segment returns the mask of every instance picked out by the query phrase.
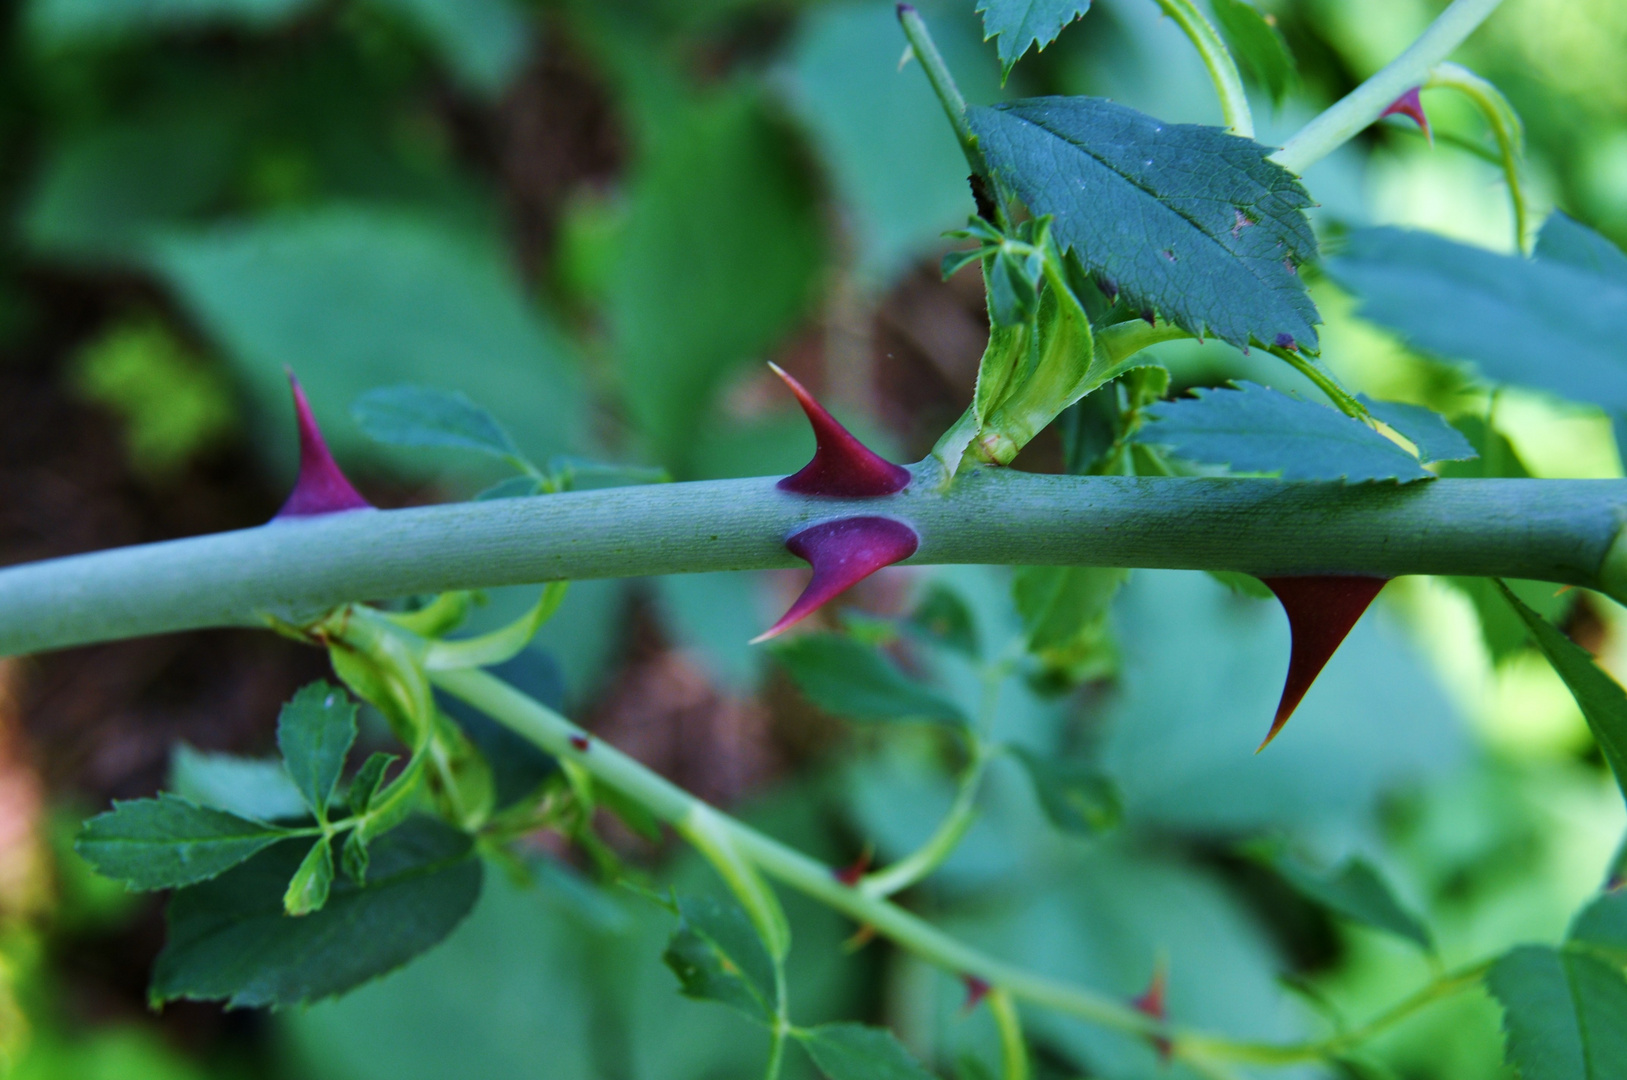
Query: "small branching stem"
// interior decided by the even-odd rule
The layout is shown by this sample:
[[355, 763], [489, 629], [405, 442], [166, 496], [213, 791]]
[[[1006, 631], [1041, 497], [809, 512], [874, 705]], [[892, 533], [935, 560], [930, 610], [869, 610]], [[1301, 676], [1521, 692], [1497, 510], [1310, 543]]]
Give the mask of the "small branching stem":
[[1407, 91], [1425, 83], [1432, 68], [1446, 58], [1499, 6], [1502, 0], [1455, 0], [1402, 54], [1310, 122], [1286, 142], [1272, 159], [1293, 173], [1302, 174], [1311, 165], [1328, 155], [1374, 122], [1395, 99]]
[[1214, 84], [1226, 127], [1235, 135], [1252, 139], [1255, 133], [1251, 110], [1236, 63], [1215, 28], [1191, 0], [1157, 0], [1161, 9], [1177, 23], [1199, 53]]
[[1456, 63], [1444, 62], [1432, 68], [1425, 87], [1451, 89], [1464, 94], [1480, 110], [1498, 145], [1497, 159], [1501, 166], [1510, 197], [1516, 250], [1523, 254], [1530, 254], [1533, 236], [1530, 224], [1530, 206], [1520, 169], [1524, 148], [1523, 125], [1507, 98], [1492, 84], [1472, 71]]

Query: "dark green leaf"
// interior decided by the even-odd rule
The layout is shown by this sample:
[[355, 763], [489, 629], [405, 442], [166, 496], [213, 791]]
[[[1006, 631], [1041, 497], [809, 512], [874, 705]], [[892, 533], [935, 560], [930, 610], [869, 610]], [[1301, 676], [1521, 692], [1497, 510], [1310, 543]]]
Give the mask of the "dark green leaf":
[[786, 641], [771, 650], [812, 703], [833, 714], [855, 720], [918, 720], [963, 726], [967, 721], [960, 709], [933, 691], [909, 679], [875, 649], [835, 634], [809, 634]]
[[1466, 437], [1439, 414], [1426, 407], [1396, 402], [1372, 400], [1364, 394], [1357, 397], [1372, 415], [1418, 446], [1420, 460], [1426, 464], [1442, 461], [1466, 461], [1475, 459], [1478, 455]]
[[1487, 976], [1487, 987], [1503, 1006], [1508, 1061], [1518, 1069], [1522, 1080], [1614, 1080], [1627, 1074], [1627, 980], [1620, 971], [1587, 954], [1544, 946], [1521, 946], [1500, 958]]
[[303, 861], [304, 849], [293, 843], [280, 844], [219, 879], [175, 894], [168, 909], [169, 939], [155, 966], [150, 994], [155, 1003], [175, 999], [226, 999], [231, 1007], [289, 1006], [339, 994], [397, 967], [442, 940], [471, 909], [479, 893], [482, 873], [469, 837], [437, 821], [419, 816], [380, 838], [372, 845], [372, 863], [367, 886], [336, 880], [323, 910], [296, 919], [283, 912], [284, 887]]
[[532, 37], [523, 10], [512, 0], [372, 0], [373, 4], [395, 9], [418, 28], [426, 45], [439, 53], [461, 85], [488, 98], [496, 98], [518, 73], [527, 56]]
[[1054, 40], [1063, 28], [1084, 15], [1089, 10], [1090, 0], [980, 0], [976, 11], [983, 15], [984, 39], [997, 38], [997, 50], [1001, 63], [1003, 80], [1032, 45], [1042, 50]]
[[1029, 636], [1029, 646], [1035, 652], [1067, 647], [1083, 632], [1100, 622], [1107, 613], [1113, 597], [1128, 576], [1127, 569], [1112, 567], [1046, 567], [1019, 567], [1013, 578], [1014, 599]]
[[233, 755], [201, 752], [179, 742], [172, 753], [168, 786], [174, 794], [198, 805], [226, 811], [244, 817], [264, 821], [304, 817], [309, 813], [306, 803], [280, 760], [241, 758]]
[[1618, 889], [1599, 897], [1578, 913], [1570, 929], [1568, 937], [1569, 942], [1599, 953], [1610, 959], [1619, 966], [1627, 963], [1627, 890]]
[[185, 886], [215, 877], [284, 837], [285, 830], [222, 811], [200, 807], [174, 795], [162, 793], [156, 798], [115, 803], [113, 809], [87, 821], [75, 844], [76, 851], [99, 872], [138, 890], [152, 890]]
[[1627, 284], [1562, 262], [1502, 255], [1425, 233], [1378, 227], [1352, 233], [1345, 254], [1329, 262], [1329, 273], [1360, 299], [1359, 315], [1395, 330], [1416, 347], [1447, 358], [1474, 361], [1490, 380], [1535, 386], [1570, 398], [1614, 408], [1627, 407], [1627, 350], [1619, 330], [1627, 321]]
[[935, 1080], [933, 1074], [916, 1061], [889, 1030], [853, 1023], [833, 1023], [796, 1031], [796, 1036], [820, 1070], [831, 1080]]
[[1242, 62], [1245, 69], [1267, 91], [1274, 105], [1280, 105], [1289, 90], [1295, 71], [1294, 60], [1283, 37], [1273, 24], [1246, 0], [1211, 0], [1211, 8], [1230, 48]]
[[663, 136], [641, 156], [641, 166], [630, 183], [628, 215], [608, 301], [608, 315], [626, 407], [655, 459], [681, 474], [690, 465], [699, 429], [711, 418], [713, 394], [738, 367], [772, 345], [809, 306], [822, 264], [824, 225], [812, 178], [788, 132], [771, 119], [755, 92], [732, 88], [678, 109]]
[[362, 829], [354, 829], [347, 835], [341, 850], [341, 867], [346, 876], [359, 885], [365, 885], [370, 862], [370, 854], [367, 836]]
[[949, 648], [974, 658], [980, 654], [980, 648], [976, 621], [966, 602], [954, 591], [941, 585], [934, 585], [929, 587], [919, 604], [910, 617], [910, 624], [929, 638]]
[[1560, 211], [1555, 211], [1544, 224], [1538, 236], [1535, 252], [1537, 258], [1569, 265], [1609, 280], [1619, 285], [1627, 286], [1627, 255], [1611, 241]]
[[1623, 791], [1627, 796], [1627, 693], [1613, 678], [1598, 667], [1591, 656], [1533, 610], [1499, 581], [1504, 596], [1519, 615], [1554, 669], [1569, 688]]
[[1401, 481], [1432, 479], [1432, 474], [1402, 448], [1367, 425], [1329, 408], [1245, 381], [1233, 389], [1196, 389], [1193, 398], [1155, 404], [1146, 410], [1152, 421], [1133, 436], [1134, 441], [1169, 447], [1175, 455], [1198, 463], [1230, 466], [1234, 471], [1274, 473], [1293, 480]]
[[347, 799], [350, 810], [355, 816], [365, 814], [371, 806], [391, 762], [396, 761], [398, 756], [384, 752], [375, 752], [368, 757], [351, 782]]
[[1387, 883], [1373, 866], [1359, 858], [1349, 859], [1331, 874], [1318, 873], [1289, 858], [1272, 859], [1272, 864], [1285, 881], [1303, 896], [1343, 917], [1409, 939], [1427, 952], [1433, 949], [1432, 936], [1423, 921], [1402, 906]]
[[521, 456], [509, 435], [489, 412], [458, 391], [448, 391], [419, 386], [399, 385], [371, 390], [357, 398], [350, 407], [351, 415], [364, 432], [377, 441], [395, 446], [442, 447], [468, 450], [507, 460], [514, 460]]
[[1044, 757], [1024, 748], [1014, 747], [1013, 754], [1029, 773], [1038, 800], [1048, 819], [1060, 830], [1082, 836], [1094, 836], [1114, 828], [1122, 818], [1122, 800], [1116, 784], [1104, 773], [1087, 763]]
[[1102, 98], [1037, 98], [969, 111], [968, 118], [992, 167], [1035, 214], [1053, 216], [1052, 235], [1090, 271], [1109, 276], [1133, 308], [1150, 307], [1196, 335], [1212, 334], [1240, 347], [1289, 339], [1314, 350], [1318, 316], [1294, 265], [1315, 258], [1316, 240], [1302, 211], [1311, 201], [1294, 176], [1267, 160], [1272, 149], [1208, 126], [1168, 124]]
[[28, 7], [30, 27], [44, 39], [53, 42], [114, 37], [134, 31], [150, 32], [213, 25], [235, 25], [252, 29], [269, 27], [312, 5], [312, 0], [134, 0], [40, 0]]
[[277, 738], [289, 775], [319, 820], [326, 820], [328, 805], [357, 732], [355, 704], [344, 690], [321, 680], [301, 688], [281, 710], [278, 721]]
[[684, 897], [679, 900], [679, 923], [662, 958], [678, 978], [683, 995], [727, 1005], [760, 1022], [771, 1023], [777, 1015], [778, 1000], [773, 962], [750, 919], [738, 906], [704, 897]]
[[[304, 916], [319, 910], [326, 904], [334, 878], [334, 869], [331, 838], [324, 836], [313, 845], [289, 882], [283, 898], [284, 909], [289, 916]], [[359, 882], [363, 877], [355, 877]]]
[[[1532, 646], [1532, 639], [1524, 621], [1505, 601], [1494, 579], [1452, 576], [1441, 579], [1470, 598], [1478, 617], [1483, 640], [1494, 663], [1500, 663]], [[1526, 604], [1548, 621], [1561, 624], [1572, 609], [1579, 594], [1574, 590], [1562, 590], [1552, 582], [1511, 579], [1504, 583]]]

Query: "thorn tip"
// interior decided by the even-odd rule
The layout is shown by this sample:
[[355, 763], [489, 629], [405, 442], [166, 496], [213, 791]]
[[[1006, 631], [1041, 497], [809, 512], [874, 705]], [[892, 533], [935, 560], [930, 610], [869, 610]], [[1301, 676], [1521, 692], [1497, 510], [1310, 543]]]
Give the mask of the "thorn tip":
[[1283, 691], [1269, 732], [1256, 753], [1266, 748], [1284, 727], [1323, 668], [1389, 578], [1340, 575], [1269, 577], [1259, 579], [1277, 596], [1288, 617], [1291, 633], [1291, 654]]
[[772, 362], [768, 365], [786, 384], [798, 401], [813, 428], [816, 441], [814, 458], [800, 471], [779, 481], [778, 486], [783, 490], [805, 495], [852, 498], [879, 497], [896, 493], [908, 485], [912, 476], [907, 469], [881, 458], [848, 431], [792, 376]]

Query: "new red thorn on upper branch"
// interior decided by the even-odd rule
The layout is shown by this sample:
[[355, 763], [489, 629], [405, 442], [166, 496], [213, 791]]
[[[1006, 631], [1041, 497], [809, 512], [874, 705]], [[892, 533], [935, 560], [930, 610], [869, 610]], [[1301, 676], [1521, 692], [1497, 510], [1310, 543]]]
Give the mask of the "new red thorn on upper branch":
[[887, 461], [865, 446], [821, 406], [797, 380], [776, 365], [769, 365], [789, 387], [807, 416], [816, 437], [816, 449], [813, 459], [802, 470], [778, 482], [780, 489], [804, 495], [851, 498], [877, 497], [894, 494], [908, 485], [912, 476], [907, 469]]
[[1261, 578], [1263, 582], [1278, 597], [1288, 617], [1292, 638], [1290, 662], [1281, 698], [1271, 729], [1259, 749], [1263, 750], [1283, 728], [1321, 671], [1388, 579], [1356, 576], [1301, 576]]
[[1380, 118], [1398, 114], [1407, 116], [1416, 122], [1432, 146], [1432, 131], [1421, 102], [1419, 87], [1414, 87], [1401, 95], [1380, 114]]
[[372, 505], [358, 493], [341, 471], [333, 458], [317, 425], [301, 386], [291, 369], [285, 369], [290, 383], [296, 415], [300, 454], [299, 472], [293, 491], [272, 520], [320, 515], [358, 509], [371, 509]]

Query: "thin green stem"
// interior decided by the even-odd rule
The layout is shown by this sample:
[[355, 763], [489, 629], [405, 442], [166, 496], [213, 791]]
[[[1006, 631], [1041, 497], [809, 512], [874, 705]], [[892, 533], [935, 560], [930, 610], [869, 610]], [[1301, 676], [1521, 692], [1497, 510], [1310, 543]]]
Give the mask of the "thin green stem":
[[988, 1006], [995, 1021], [1000, 1040], [1003, 1080], [1029, 1080], [1030, 1072], [1026, 1045], [1023, 1035], [1020, 1016], [1011, 995], [1003, 989], [994, 989], [989, 992], [987, 999]]
[[1472, 71], [1456, 63], [1444, 62], [1431, 69], [1425, 87], [1452, 89], [1464, 94], [1476, 105], [1491, 129], [1498, 146], [1498, 156], [1510, 195], [1516, 250], [1529, 255], [1531, 248], [1530, 210], [1519, 166], [1524, 150], [1523, 125], [1508, 99], [1492, 84]]
[[1627, 599], [1627, 547], [1619, 555], [1620, 573], [1606, 572], [1606, 557], [1627, 515], [1627, 480], [1445, 479], [1410, 485], [1299, 483], [1268, 479], [1036, 475], [1001, 468], [967, 469], [947, 491], [920, 479], [896, 495], [869, 499], [824, 499], [781, 492], [774, 477], [644, 486], [389, 511], [355, 511], [0, 569], [0, 656], [204, 627], [302, 625], [347, 601], [547, 581], [797, 566], [783, 539], [807, 525], [849, 515], [883, 515], [908, 523], [922, 538], [914, 563], [1126, 566], [1226, 570], [1272, 575], [1340, 572], [1389, 576], [1423, 573], [1528, 578], [1599, 589]]
[[995, 217], [994, 223], [1003, 230], [1010, 228], [1001, 187], [988, 167], [967, 118], [967, 104], [918, 11], [911, 4], [900, 3], [896, 10], [904, 34], [915, 57], [920, 63], [946, 115], [973, 174], [985, 184]]
[[1431, 69], [1454, 51], [1499, 5], [1502, 0], [1455, 0], [1401, 55], [1318, 116], [1287, 141], [1272, 159], [1293, 173], [1300, 174], [1374, 122], [1382, 112], [1403, 93], [1424, 83]]
[[1190, 0], [1158, 0], [1159, 5], [1180, 27], [1197, 50], [1205, 65], [1214, 84], [1226, 126], [1233, 134], [1252, 139], [1255, 133], [1251, 110], [1235, 61], [1215, 28]]
[[1373, 418], [1364, 405], [1352, 394], [1319, 362], [1296, 351], [1281, 347], [1272, 347], [1269, 351], [1309, 379], [1328, 397], [1334, 406], [1347, 415], [1366, 422]]
[[770, 1047], [763, 1080], [777, 1080], [782, 1068], [786, 1039], [792, 1028], [789, 1017], [789, 1007], [788, 988], [783, 958], [774, 958], [774, 974], [777, 1006], [775, 1020], [770, 1032]]
[[857, 888], [868, 897], [882, 898], [896, 894], [924, 879], [944, 864], [957, 848], [976, 817], [976, 799], [991, 752], [985, 743], [979, 741], [974, 744], [971, 759], [961, 776], [956, 796], [949, 810], [933, 833], [921, 846], [904, 858], [861, 879]]

